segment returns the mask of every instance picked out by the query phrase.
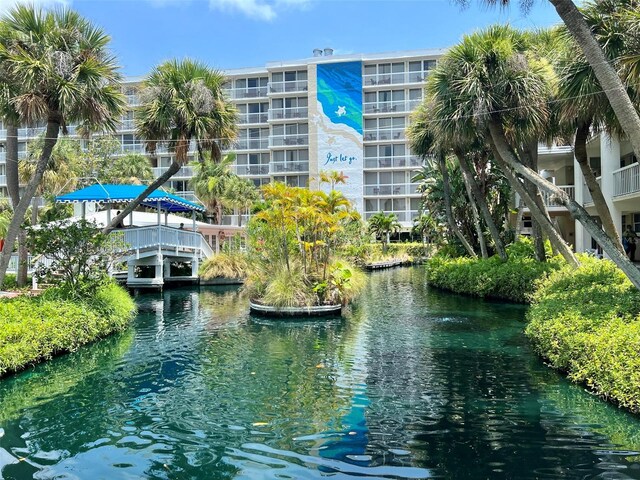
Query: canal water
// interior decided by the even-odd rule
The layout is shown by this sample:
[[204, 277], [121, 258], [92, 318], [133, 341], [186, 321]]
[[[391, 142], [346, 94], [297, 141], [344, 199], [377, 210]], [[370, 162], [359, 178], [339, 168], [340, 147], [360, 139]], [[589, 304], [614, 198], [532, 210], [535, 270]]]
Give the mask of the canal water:
[[269, 321], [247, 315], [247, 300], [234, 288], [172, 290], [138, 297], [140, 313], [128, 331], [0, 382], [0, 476], [5, 479], [297, 479], [334, 478], [416, 479], [421, 478], [481, 479], [487, 478], [640, 479], [640, 419], [607, 405], [548, 369], [531, 351], [523, 334], [524, 306], [476, 300], [432, 290], [425, 285], [423, 269], [415, 268], [373, 273], [363, 298], [341, 319], [307, 322]]

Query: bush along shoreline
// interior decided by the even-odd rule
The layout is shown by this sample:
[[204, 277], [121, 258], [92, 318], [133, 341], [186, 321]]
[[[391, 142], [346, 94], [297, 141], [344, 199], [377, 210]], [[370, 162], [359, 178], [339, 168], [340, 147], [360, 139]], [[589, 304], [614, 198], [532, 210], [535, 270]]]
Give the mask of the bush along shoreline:
[[530, 340], [536, 353], [553, 368], [567, 375], [568, 379], [586, 386], [590, 391], [604, 399], [634, 413], [640, 413], [640, 294], [622, 272], [611, 261], [598, 259], [585, 255], [577, 255], [582, 265], [576, 270], [559, 259], [552, 259], [548, 262], [538, 262], [528, 257], [516, 255], [503, 263], [497, 258], [481, 259], [434, 257], [427, 262], [426, 274], [428, 284], [457, 293], [483, 297], [495, 298], [529, 304], [525, 334]]
[[84, 296], [70, 296], [65, 289], [53, 287], [36, 297], [26, 296], [0, 300], [0, 377], [21, 371], [39, 362], [50, 359], [57, 355], [75, 351], [81, 346], [125, 329], [136, 312], [136, 305], [126, 290], [112, 281], [106, 281]]

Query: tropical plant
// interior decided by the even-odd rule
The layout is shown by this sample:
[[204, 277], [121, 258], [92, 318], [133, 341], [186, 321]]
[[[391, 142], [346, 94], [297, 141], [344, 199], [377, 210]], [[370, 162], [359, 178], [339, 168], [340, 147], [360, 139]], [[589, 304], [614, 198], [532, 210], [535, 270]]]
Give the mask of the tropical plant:
[[226, 183], [225, 189], [223, 193], [223, 202], [238, 212], [238, 226], [242, 226], [242, 215], [247, 213], [254, 204], [259, 198], [259, 194], [257, 189], [251, 180], [241, 178], [234, 174]]
[[223, 251], [202, 262], [199, 271], [199, 276], [205, 280], [209, 280], [217, 278], [244, 279], [247, 277], [249, 270], [249, 265], [246, 253], [238, 251], [230, 252]]
[[218, 162], [213, 161], [207, 153], [203, 161], [194, 165], [195, 175], [191, 178], [190, 183], [198, 199], [203, 202], [208, 212], [214, 217], [214, 222], [219, 224], [222, 222], [223, 204], [227, 184], [235, 174], [229, 169], [235, 160], [235, 154], [230, 154], [226, 155]]
[[131, 212], [152, 192], [164, 184], [188, 162], [188, 155], [191, 143], [195, 144], [200, 160], [204, 161], [204, 151], [208, 152], [213, 162], [220, 162], [222, 149], [232, 146], [237, 134], [237, 112], [232, 103], [228, 101], [223, 92], [223, 85], [226, 79], [223, 74], [199, 62], [188, 59], [167, 61], [156, 67], [144, 81], [141, 93], [141, 104], [136, 113], [136, 128], [138, 136], [145, 139], [146, 150], [154, 158], [159, 144], [167, 144], [169, 151], [175, 154], [174, 160], [167, 170], [155, 180], [132, 202], [127, 205], [104, 230], [108, 232], [121, 222]]
[[67, 125], [77, 124], [81, 130], [115, 130], [116, 120], [120, 115], [125, 102], [120, 90], [118, 68], [114, 58], [108, 51], [109, 36], [72, 10], [44, 11], [32, 6], [19, 5], [8, 12], [2, 19], [3, 31], [0, 37], [0, 62], [13, 89], [10, 101], [21, 123], [34, 124], [38, 122], [46, 122], [42, 152], [31, 179], [24, 189], [15, 210], [7, 235], [5, 248], [0, 259], [0, 285], [2, 284], [19, 230], [32, 198], [40, 184], [60, 132], [67, 134]]
[[378, 212], [370, 217], [368, 221], [368, 229], [371, 234], [380, 239], [383, 246], [383, 253], [387, 252], [389, 242], [391, 233], [397, 232], [402, 228], [398, 220], [397, 215], [392, 213], [386, 214], [383, 212]]
[[330, 185], [332, 192], [335, 188], [336, 184], [340, 183], [341, 184], [345, 184], [348, 176], [344, 175], [344, 172], [340, 172], [333, 170], [329, 171], [321, 171], [319, 175], [320, 183], [327, 183]]
[[121, 184], [142, 184], [147, 183], [152, 180], [154, 176], [152, 168], [148, 158], [144, 155], [133, 153], [128, 154], [115, 158], [110, 166], [103, 171], [101, 176], [102, 180], [108, 183]]

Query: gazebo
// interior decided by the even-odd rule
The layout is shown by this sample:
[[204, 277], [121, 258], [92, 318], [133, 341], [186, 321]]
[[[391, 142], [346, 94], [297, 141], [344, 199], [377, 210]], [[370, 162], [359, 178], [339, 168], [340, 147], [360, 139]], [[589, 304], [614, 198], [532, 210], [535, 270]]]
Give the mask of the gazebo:
[[[159, 189], [147, 196], [140, 205], [157, 210], [157, 224], [140, 226], [133, 223], [134, 215], [129, 215], [129, 225], [113, 230], [111, 234], [120, 240], [122, 257], [127, 263], [127, 284], [131, 286], [150, 287], [162, 287], [167, 280], [178, 281], [197, 281], [198, 277], [197, 273], [200, 260], [213, 254], [212, 249], [196, 228], [196, 212], [205, 212], [204, 206]], [[78, 217], [87, 218], [88, 205], [106, 207], [107, 216], [106, 223], [111, 223], [113, 206], [133, 202], [147, 187], [143, 185], [129, 185], [95, 184], [85, 188], [57, 197], [55, 202], [73, 204], [80, 206], [80, 211], [76, 212]], [[191, 213], [192, 231], [167, 225], [167, 216], [174, 213]], [[191, 264], [190, 275], [172, 275], [171, 264], [176, 262]], [[162, 217], [165, 213], [163, 226]]]

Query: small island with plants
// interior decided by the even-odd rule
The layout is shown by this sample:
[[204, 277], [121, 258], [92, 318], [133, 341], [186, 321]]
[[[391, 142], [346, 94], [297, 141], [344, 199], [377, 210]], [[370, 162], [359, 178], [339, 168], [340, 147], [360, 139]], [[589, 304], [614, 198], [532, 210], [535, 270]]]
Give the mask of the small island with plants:
[[362, 224], [359, 216], [349, 201], [337, 189], [326, 192], [298, 187], [291, 187], [281, 183], [274, 183], [263, 187], [264, 200], [248, 224], [248, 246], [249, 270], [246, 284], [252, 312], [272, 316], [310, 316], [339, 314], [342, 308], [359, 295], [365, 284], [365, 274], [338, 255], [343, 245], [348, 244], [351, 235], [360, 235]]

